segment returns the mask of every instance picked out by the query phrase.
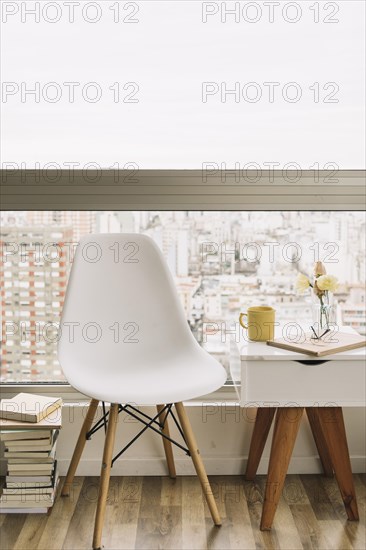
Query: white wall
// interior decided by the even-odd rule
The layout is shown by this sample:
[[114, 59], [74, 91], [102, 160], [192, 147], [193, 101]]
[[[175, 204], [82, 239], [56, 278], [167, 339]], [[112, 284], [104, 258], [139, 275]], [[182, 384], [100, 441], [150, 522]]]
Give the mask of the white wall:
[[[244, 474], [255, 413], [255, 409], [242, 409], [229, 403], [225, 405], [189, 405], [187, 409], [207, 471], [211, 475]], [[159, 435], [149, 431], [142, 436], [115, 464], [112, 470], [112, 475], [166, 475], [167, 471], [161, 439]], [[58, 443], [57, 454], [61, 474], [65, 475], [86, 409], [85, 406], [65, 406], [63, 410], [63, 426]], [[352, 467], [354, 472], [365, 472], [365, 427], [365, 408], [349, 408], [344, 411]], [[290, 473], [320, 473], [320, 465], [307, 421], [304, 419], [298, 436], [289, 470]], [[104, 433], [102, 429], [87, 443], [77, 474], [82, 475], [99, 475], [101, 462]], [[120, 416], [120, 424], [117, 432], [115, 449], [116, 453], [143, 427], [132, 420], [126, 421], [126, 417]], [[174, 451], [178, 475], [194, 473], [190, 458], [176, 447]], [[271, 432], [269, 437], [258, 472], [263, 474], [267, 472], [271, 436]], [[153, 414], [154, 409], [141, 409]], [[178, 438], [176, 429], [170, 431]]]

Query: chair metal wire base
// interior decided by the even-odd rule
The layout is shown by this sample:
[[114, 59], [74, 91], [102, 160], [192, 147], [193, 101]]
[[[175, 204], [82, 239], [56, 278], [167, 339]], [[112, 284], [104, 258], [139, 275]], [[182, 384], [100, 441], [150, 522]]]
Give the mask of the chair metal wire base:
[[[187, 444], [184, 434], [172, 410], [173, 404], [166, 404], [155, 416], [151, 417], [130, 404], [123, 405], [119, 404], [118, 413], [125, 412], [133, 418], [144, 425], [144, 426], [136, 436], [119, 452], [115, 456], [112, 460], [112, 466], [117, 459], [148, 429], [150, 429], [169, 441], [185, 452], [189, 457], [191, 454], [187, 447], [185, 447], [181, 444], [165, 434], [163, 431], [169, 415], [171, 416], [180, 433], [185, 444]], [[107, 420], [109, 416], [109, 410], [107, 413], [105, 407], [105, 402], [102, 402], [103, 411], [103, 415], [86, 434], [86, 439], [90, 440], [93, 434], [95, 433], [103, 427], [106, 433], [107, 425]], [[160, 418], [166, 413], [162, 421], [158, 420]]]

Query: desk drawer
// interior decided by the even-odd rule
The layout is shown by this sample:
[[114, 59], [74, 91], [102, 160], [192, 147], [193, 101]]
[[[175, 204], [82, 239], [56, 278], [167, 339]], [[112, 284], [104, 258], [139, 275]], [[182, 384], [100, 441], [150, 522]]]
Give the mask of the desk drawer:
[[269, 361], [261, 360], [241, 361], [241, 383], [240, 400], [242, 407], [252, 401], [261, 404], [272, 402], [282, 406], [293, 403], [303, 406], [322, 405], [331, 404], [343, 406], [365, 406], [366, 395], [365, 364], [363, 360], [344, 361], [340, 360], [335, 361], [318, 359], [306, 361]]

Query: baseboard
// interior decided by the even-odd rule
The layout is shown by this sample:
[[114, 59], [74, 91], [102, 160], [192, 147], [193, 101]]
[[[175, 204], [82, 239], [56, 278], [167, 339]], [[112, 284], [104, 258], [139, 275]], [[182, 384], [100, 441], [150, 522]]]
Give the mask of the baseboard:
[[[119, 459], [112, 468], [111, 475], [116, 476], [162, 476], [167, 475], [167, 469], [165, 459], [153, 457], [151, 458], [131, 458]], [[247, 459], [246, 457], [236, 457], [232, 458], [226, 457], [204, 457], [204, 462], [208, 475], [243, 475], [245, 471]], [[319, 458], [315, 456], [311, 457], [292, 457], [288, 471], [289, 474], [314, 474], [321, 473], [321, 466]], [[77, 471], [77, 475], [86, 476], [100, 476], [101, 458], [96, 459], [82, 459], [79, 464]], [[177, 475], [194, 475], [195, 473], [191, 460], [188, 457], [175, 459]], [[351, 456], [351, 464], [353, 473], [366, 473], [366, 456]], [[69, 465], [69, 459], [58, 458], [59, 471], [61, 475], [65, 475]], [[264, 457], [261, 461], [258, 470], [259, 475], [267, 473], [269, 459]], [[5, 475], [5, 460], [0, 458], [0, 475]]]
[[[117, 461], [112, 468], [111, 475], [118, 476], [156, 476], [167, 475], [167, 471], [165, 459], [153, 457], [155, 458], [127, 459], [121, 459]], [[217, 458], [211, 457], [205, 457], [204, 462], [208, 475], [241, 475], [245, 472], [247, 457], [237, 457], [233, 458], [225, 457]], [[288, 474], [314, 474], [321, 473], [321, 467], [319, 457], [293, 457], [290, 462]], [[80, 462], [77, 472], [78, 475], [87, 476], [100, 475], [101, 459], [87, 459]], [[177, 475], [194, 475], [195, 473], [191, 460], [187, 457], [174, 460], [176, 464]], [[366, 472], [366, 457], [362, 456], [354, 456], [350, 458], [353, 473], [362, 473]], [[269, 458], [262, 458], [257, 474], [267, 474]], [[58, 462], [61, 475], [65, 475], [70, 461], [66, 459], [59, 459]]]

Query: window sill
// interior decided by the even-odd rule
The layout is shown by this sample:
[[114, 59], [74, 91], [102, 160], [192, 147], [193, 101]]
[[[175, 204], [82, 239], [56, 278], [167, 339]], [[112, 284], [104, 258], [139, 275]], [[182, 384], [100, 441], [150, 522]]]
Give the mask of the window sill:
[[[89, 400], [87, 396], [76, 390], [68, 384], [1, 384], [1, 399], [10, 399], [20, 392], [61, 397], [65, 404], [78, 403], [82, 403]], [[197, 405], [204, 403], [225, 403], [229, 402], [234, 403], [238, 401], [234, 385], [229, 383], [212, 393], [190, 400], [188, 404]]]

